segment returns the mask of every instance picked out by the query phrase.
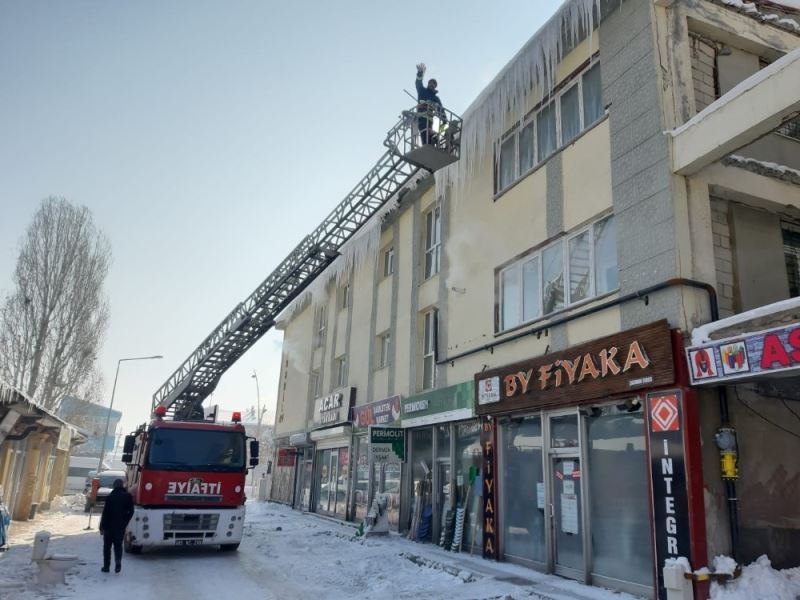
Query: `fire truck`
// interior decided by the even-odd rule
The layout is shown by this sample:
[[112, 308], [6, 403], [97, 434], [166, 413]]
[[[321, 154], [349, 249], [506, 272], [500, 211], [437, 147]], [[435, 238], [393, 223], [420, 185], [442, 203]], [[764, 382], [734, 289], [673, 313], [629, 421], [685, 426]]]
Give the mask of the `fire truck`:
[[[240, 413], [234, 411], [231, 423], [218, 423], [213, 420], [166, 420], [166, 408], [160, 406], [155, 409], [155, 419], [125, 438], [122, 461], [127, 464], [127, 486], [134, 499], [134, 514], [125, 533], [124, 547], [127, 552], [138, 553], [145, 547], [187, 545], [219, 545], [222, 551], [236, 551], [242, 539], [245, 510], [245, 479], [249, 469], [257, 466], [259, 453], [258, 441], [247, 437]], [[250, 459], [246, 458], [248, 442]]]

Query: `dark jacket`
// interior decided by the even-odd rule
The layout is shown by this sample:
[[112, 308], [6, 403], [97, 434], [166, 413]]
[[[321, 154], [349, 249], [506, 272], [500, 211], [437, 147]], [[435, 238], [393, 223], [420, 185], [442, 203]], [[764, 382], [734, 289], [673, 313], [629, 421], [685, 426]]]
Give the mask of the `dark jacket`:
[[436, 90], [432, 90], [424, 86], [422, 82], [422, 73], [418, 71], [416, 81], [417, 98], [419, 103], [417, 109], [420, 112], [425, 112], [431, 110], [438, 116], [443, 119], [445, 118], [443, 107], [440, 99]]
[[127, 525], [134, 513], [134, 508], [133, 499], [130, 493], [123, 488], [114, 488], [110, 493], [106, 499], [101, 518], [99, 527], [100, 531], [111, 533], [123, 533]]

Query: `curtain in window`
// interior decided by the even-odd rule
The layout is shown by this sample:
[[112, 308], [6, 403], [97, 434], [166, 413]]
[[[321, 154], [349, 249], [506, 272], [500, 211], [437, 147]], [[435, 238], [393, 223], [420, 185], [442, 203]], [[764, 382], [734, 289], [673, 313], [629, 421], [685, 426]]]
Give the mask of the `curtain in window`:
[[561, 122], [562, 144], [566, 144], [576, 137], [581, 132], [579, 85], [574, 85], [561, 96]]
[[599, 63], [583, 74], [583, 99], [584, 127], [587, 127], [595, 122], [602, 116], [603, 112], [602, 94], [600, 72], [600, 68]]
[[501, 319], [501, 329], [506, 330], [519, 324], [519, 281], [518, 268], [514, 267], [501, 273], [501, 294], [502, 298]]
[[522, 270], [523, 280], [523, 321], [529, 321], [541, 315], [541, 302], [539, 290], [539, 282], [540, 276], [539, 259], [536, 258], [523, 264]]
[[501, 144], [498, 171], [497, 191], [501, 191], [513, 183], [515, 171], [514, 167], [515, 155], [515, 143], [516, 139], [513, 135]]
[[537, 139], [538, 159], [540, 162], [547, 158], [557, 147], [555, 111], [555, 103], [550, 103], [547, 107], [543, 108], [537, 115]]
[[522, 174], [531, 169], [534, 165], [535, 156], [534, 137], [534, 125], [532, 121], [522, 129], [519, 134], [519, 173]]

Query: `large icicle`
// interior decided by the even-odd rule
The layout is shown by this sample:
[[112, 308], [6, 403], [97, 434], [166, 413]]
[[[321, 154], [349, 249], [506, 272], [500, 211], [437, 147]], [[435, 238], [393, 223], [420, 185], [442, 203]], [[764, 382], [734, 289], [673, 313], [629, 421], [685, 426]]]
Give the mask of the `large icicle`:
[[591, 35], [596, 23], [596, 18], [600, 13], [600, 0], [567, 0], [545, 24], [538, 30], [472, 103], [464, 113], [460, 160], [436, 173], [437, 194], [443, 195], [446, 187], [455, 184], [457, 189], [461, 189], [493, 146], [508, 127], [507, 113], [514, 119], [521, 119], [525, 113], [527, 99], [533, 90], [540, 90], [543, 99], [554, 88], [556, 67], [565, 55], [581, 41], [581, 35]]

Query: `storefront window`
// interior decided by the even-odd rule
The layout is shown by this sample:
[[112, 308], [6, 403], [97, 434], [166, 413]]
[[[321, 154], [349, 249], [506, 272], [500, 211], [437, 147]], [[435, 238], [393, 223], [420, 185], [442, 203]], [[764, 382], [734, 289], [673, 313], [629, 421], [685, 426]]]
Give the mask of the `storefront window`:
[[317, 451], [317, 469], [315, 487], [317, 494], [317, 512], [328, 512], [329, 508], [330, 472], [330, 450]]
[[537, 416], [512, 420], [501, 425], [503, 460], [502, 484], [503, 494], [503, 536], [506, 556], [543, 563], [546, 559], [545, 528], [545, 495], [542, 456], [542, 433], [541, 418]]
[[338, 458], [338, 465], [335, 490], [332, 491], [335, 495], [335, 504], [332, 503], [332, 508], [337, 518], [346, 519], [347, 515], [347, 508], [346, 503], [349, 472], [349, 448], [345, 447], [333, 451]]
[[619, 409], [612, 405], [591, 408], [587, 421], [591, 519], [592, 527], [593, 574], [651, 586], [653, 561], [650, 523], [644, 417], [639, 406], [639, 412], [627, 412], [627, 407]]
[[455, 461], [456, 493], [456, 503], [459, 508], [463, 508], [465, 513], [462, 531], [462, 548], [475, 548], [480, 549], [482, 532], [481, 515], [481, 483], [480, 474], [482, 454], [480, 443], [480, 424], [478, 420], [456, 424], [455, 429], [456, 434]]
[[430, 542], [432, 534], [432, 497], [433, 437], [431, 428], [427, 427], [411, 431], [411, 467], [412, 495], [411, 499], [409, 529], [411, 533], [411, 538]]
[[357, 449], [356, 470], [354, 484], [354, 520], [362, 523], [366, 516], [369, 506], [368, 488], [369, 486], [369, 448], [366, 436], [362, 436], [356, 439]]

